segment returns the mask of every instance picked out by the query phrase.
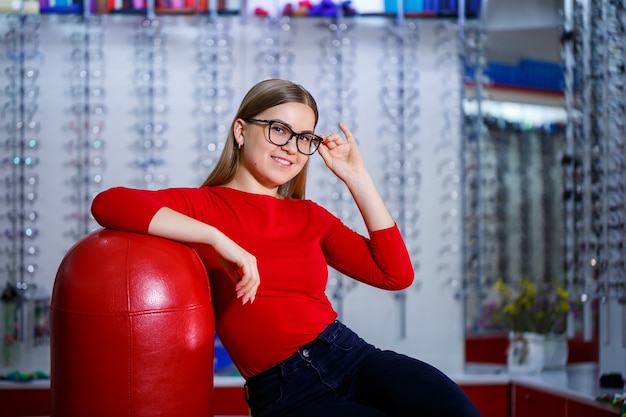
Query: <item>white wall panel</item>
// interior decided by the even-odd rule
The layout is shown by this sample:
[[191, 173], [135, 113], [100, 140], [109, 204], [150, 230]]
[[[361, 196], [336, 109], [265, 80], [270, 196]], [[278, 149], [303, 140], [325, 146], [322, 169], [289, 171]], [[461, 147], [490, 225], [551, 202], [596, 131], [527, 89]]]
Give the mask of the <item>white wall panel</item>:
[[[437, 21], [423, 21], [419, 31], [419, 131], [418, 135], [421, 177], [418, 226], [420, 230], [417, 245], [422, 249], [417, 256], [416, 284], [407, 290], [406, 336], [400, 334], [401, 310], [394, 294], [357, 285], [345, 298], [343, 319], [367, 339], [381, 347], [393, 349], [415, 356], [451, 372], [461, 372], [463, 361], [462, 307], [447, 279], [452, 275], [460, 279], [460, 262], [452, 266], [452, 271], [443, 277], [438, 267], [441, 238], [441, 178], [437, 166], [442, 157], [436, 150], [443, 127], [442, 79], [458, 84], [459, 69], [453, 65], [442, 69], [436, 65], [438, 52], [436, 44]], [[69, 140], [68, 125], [71, 119], [68, 74], [70, 69], [68, 35], [80, 27], [63, 17], [43, 16], [41, 28], [41, 49], [46, 57], [41, 66], [39, 108], [36, 118], [42, 125], [39, 173], [42, 179], [37, 210], [42, 214], [37, 226], [42, 230], [38, 240], [41, 251], [36, 282], [51, 291], [57, 267], [66, 251], [75, 241], [65, 233], [69, 227], [67, 216], [73, 209], [66, 197], [71, 193], [67, 180], [72, 174], [64, 144]], [[132, 37], [142, 18], [138, 16], [111, 16], [106, 18], [104, 50], [105, 55], [106, 125], [104, 132], [106, 166], [102, 188], [131, 184], [138, 171], [132, 165], [134, 155], [130, 145], [137, 135], [132, 131], [137, 103], [133, 88], [134, 52]], [[171, 186], [198, 186], [198, 177], [206, 174], [196, 172], [193, 162], [197, 154], [195, 128], [199, 121], [194, 115], [194, 74], [196, 70], [194, 40], [197, 35], [197, 16], [159, 16], [167, 42], [168, 100], [170, 111], [166, 118], [168, 124], [165, 171]], [[381, 89], [380, 61], [383, 50], [382, 37], [388, 21], [381, 18], [351, 19], [353, 26], [349, 34], [356, 52], [352, 84], [356, 97], [353, 103], [356, 123], [353, 127], [371, 173], [381, 190], [388, 186], [383, 181], [382, 151], [384, 144], [376, 134], [385, 120], [379, 98]], [[328, 35], [327, 22], [315, 18], [290, 21], [292, 42], [284, 47], [294, 52], [293, 79], [308, 88], [321, 104], [328, 100], [320, 95], [320, 76], [321, 43]], [[230, 23], [234, 56], [233, 86], [234, 90], [233, 106], [237, 107], [246, 90], [258, 80], [259, 46], [268, 35], [266, 21], [250, 18], [243, 25], [237, 17], [227, 18]], [[325, 192], [312, 181], [308, 195], [315, 200], [325, 200]], [[311, 179], [329, 174], [320, 162], [312, 165]], [[18, 364], [19, 370], [30, 371], [43, 365], [31, 361]], [[320, 125], [336, 125], [337, 120], [320, 120]], [[224, 123], [229, 125], [233, 114], [227, 114]], [[9, 63], [0, 59], [0, 65], [5, 66]], [[355, 225], [361, 232], [363, 225]]]

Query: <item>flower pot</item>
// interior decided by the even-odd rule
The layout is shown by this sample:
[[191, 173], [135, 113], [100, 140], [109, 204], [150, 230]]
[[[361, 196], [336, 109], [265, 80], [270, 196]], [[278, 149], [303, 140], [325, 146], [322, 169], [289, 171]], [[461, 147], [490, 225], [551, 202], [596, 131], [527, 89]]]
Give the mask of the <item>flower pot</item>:
[[543, 369], [544, 361], [544, 336], [540, 334], [528, 332], [509, 332], [509, 344], [507, 354], [507, 364], [508, 372], [512, 374], [531, 374], [538, 373]]
[[549, 370], [562, 369], [566, 366], [568, 357], [568, 343], [565, 334], [549, 333], [545, 335], [544, 346], [544, 362], [543, 369]]

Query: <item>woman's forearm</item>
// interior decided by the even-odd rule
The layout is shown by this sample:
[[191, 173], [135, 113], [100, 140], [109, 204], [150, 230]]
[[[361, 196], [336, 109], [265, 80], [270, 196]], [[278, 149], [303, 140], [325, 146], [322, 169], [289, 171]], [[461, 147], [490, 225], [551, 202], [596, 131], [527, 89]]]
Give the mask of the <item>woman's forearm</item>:
[[213, 246], [218, 232], [216, 228], [212, 226], [175, 211], [167, 207], [163, 207], [156, 212], [149, 224], [147, 233], [157, 236], [189, 243], [201, 243]]
[[165, 238], [191, 243], [207, 244], [213, 247], [223, 268], [235, 285], [236, 297], [241, 299], [243, 304], [254, 301], [260, 281], [256, 257], [242, 248], [214, 227], [175, 211], [164, 206], [156, 212], [151, 221], [148, 228], [148, 233]]
[[362, 216], [366, 226], [369, 231], [373, 231], [382, 230], [394, 226], [395, 222], [383, 201], [372, 179], [369, 174], [365, 172], [360, 174], [356, 177], [347, 180], [346, 184], [352, 195]]

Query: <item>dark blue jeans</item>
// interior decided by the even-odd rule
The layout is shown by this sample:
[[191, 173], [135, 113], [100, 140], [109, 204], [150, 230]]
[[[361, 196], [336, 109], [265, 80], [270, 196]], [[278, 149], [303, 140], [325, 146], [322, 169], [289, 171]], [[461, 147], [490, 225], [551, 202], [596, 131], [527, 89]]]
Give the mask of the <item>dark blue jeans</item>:
[[337, 321], [329, 326], [312, 342], [302, 347], [293, 356], [256, 376], [246, 381], [246, 399], [251, 410], [252, 417], [352, 417], [480, 417], [479, 412], [457, 384], [435, 368], [421, 361], [390, 351], [383, 351], [366, 342], [343, 324]]

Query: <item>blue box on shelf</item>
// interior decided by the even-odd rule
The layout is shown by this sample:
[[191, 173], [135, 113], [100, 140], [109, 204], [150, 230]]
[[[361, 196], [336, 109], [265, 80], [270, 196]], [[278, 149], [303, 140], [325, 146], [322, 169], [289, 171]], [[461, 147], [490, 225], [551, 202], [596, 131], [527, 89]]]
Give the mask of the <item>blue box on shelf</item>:
[[440, 9], [440, 1], [438, 0], [424, 0], [423, 10], [427, 12], [438, 13]]
[[[485, 69], [485, 74], [492, 83], [497, 85], [521, 88], [531, 88], [544, 90], [561, 91], [564, 85], [564, 81], [563, 66], [557, 63], [524, 59], [515, 65], [493, 62], [489, 63]], [[466, 69], [466, 74], [472, 81], [476, 76], [472, 73], [468, 73], [469, 69]]]
[[[80, 0], [40, 0], [40, 13], [45, 14], [76, 14], [84, 12], [84, 2]], [[95, 0], [90, 0], [88, 3], [90, 8], [90, 12], [96, 12], [96, 4]]]
[[217, 375], [232, 375], [238, 373], [230, 357], [226, 351], [217, 334], [215, 334], [214, 339], [214, 373]]
[[562, 65], [557, 63], [527, 59], [521, 59], [518, 66], [521, 83], [528, 86], [542, 89], [557, 90], [562, 90], [564, 85], [563, 77], [564, 75], [564, 69]]
[[515, 84], [515, 71], [516, 71], [515, 67], [510, 65], [497, 63], [489, 63], [485, 70], [485, 74], [493, 83], [498, 84], [507, 85], [511, 85]]
[[[459, 1], [465, 1], [465, 15], [469, 17], [475, 17], [479, 15], [481, 6], [481, 0], [402, 0], [402, 5], [405, 12], [412, 13], [416, 12], [434, 16], [454, 16], [459, 14]], [[398, 0], [385, 0], [384, 4], [386, 13], [397, 13], [399, 8], [398, 5]]]
[[[424, 2], [430, 0], [402, 0], [402, 7], [405, 12], [424, 12]], [[397, 0], [385, 0], [384, 4], [386, 13], [397, 13], [399, 9], [399, 5]]]
[[445, 16], [457, 15], [458, 13], [458, 1], [456, 0], [440, 0], [439, 9], [438, 11], [440, 15]]

